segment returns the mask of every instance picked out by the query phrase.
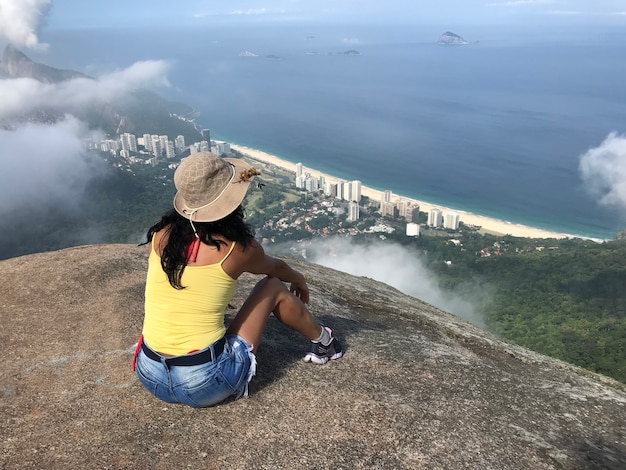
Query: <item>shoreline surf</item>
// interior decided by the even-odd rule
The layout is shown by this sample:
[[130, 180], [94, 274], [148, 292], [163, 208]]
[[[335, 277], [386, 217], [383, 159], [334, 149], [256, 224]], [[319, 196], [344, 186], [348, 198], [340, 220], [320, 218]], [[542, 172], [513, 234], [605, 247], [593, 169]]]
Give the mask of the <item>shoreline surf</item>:
[[[393, 193], [393, 200], [404, 199], [420, 206], [420, 212], [427, 212], [433, 209], [438, 209], [443, 213], [452, 212], [459, 214], [459, 221], [466, 225], [479, 226], [483, 232], [498, 235], [508, 235], [527, 238], [543, 238], [548, 239], [581, 238], [596, 240], [589, 237], [552, 231], [489, 217], [420, 200], [400, 194]], [[250, 158], [275, 165], [279, 167], [295, 173], [296, 164], [267, 152], [242, 145], [230, 143], [232, 149]], [[307, 166], [303, 165], [303, 169], [315, 177], [323, 176], [325, 180], [334, 183], [342, 179]], [[377, 202], [381, 200], [382, 191], [363, 185], [362, 194]]]

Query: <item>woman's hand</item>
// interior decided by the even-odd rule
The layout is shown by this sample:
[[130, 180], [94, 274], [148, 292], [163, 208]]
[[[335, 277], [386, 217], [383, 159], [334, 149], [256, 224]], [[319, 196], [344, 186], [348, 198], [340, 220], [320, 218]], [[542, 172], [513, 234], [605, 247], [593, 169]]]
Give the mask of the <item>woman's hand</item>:
[[307, 304], [309, 301], [309, 290], [306, 281], [305, 277], [301, 274], [296, 272], [299, 279], [290, 283], [290, 291], [304, 303]]

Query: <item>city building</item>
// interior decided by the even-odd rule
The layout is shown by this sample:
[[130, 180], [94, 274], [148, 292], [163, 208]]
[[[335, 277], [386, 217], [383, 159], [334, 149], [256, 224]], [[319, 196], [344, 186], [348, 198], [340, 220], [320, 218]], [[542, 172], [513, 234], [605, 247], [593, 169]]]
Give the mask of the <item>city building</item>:
[[406, 235], [409, 236], [419, 236], [420, 234], [420, 228], [419, 224], [415, 223], [408, 223], [406, 227]]
[[302, 163], [297, 163], [296, 166], [296, 177], [302, 176], [303, 172], [303, 168]]
[[443, 222], [443, 218], [442, 213], [440, 210], [436, 209], [432, 209], [429, 211], [427, 224], [432, 227], [441, 227]]
[[161, 142], [158, 135], [151, 135], [150, 137], [151, 147], [150, 145], [151, 151], [151, 153], [157, 158], [161, 156], [163, 152], [163, 150], [161, 146]]
[[387, 216], [395, 218], [398, 216], [398, 210], [396, 206], [393, 202], [382, 202], [380, 211], [382, 216]]
[[459, 226], [459, 214], [457, 213], [452, 212], [448, 212], [446, 213], [445, 213], [443, 225], [446, 229], [458, 230]]
[[167, 141], [165, 150], [165, 154], [167, 159], [172, 159], [176, 157], [176, 153], [174, 143], [170, 141]]
[[381, 208], [383, 204], [391, 202], [392, 196], [392, 192], [388, 190], [387, 190], [381, 193]]
[[349, 203], [348, 210], [348, 215], [347, 220], [350, 222], [355, 221], [359, 219], [359, 205], [356, 201], [352, 201]]
[[350, 190], [351, 196], [350, 200], [353, 201], [360, 202], [361, 200], [361, 194], [362, 186], [361, 181], [357, 180], [355, 180], [350, 182]]
[[317, 191], [319, 189], [318, 184], [318, 180], [314, 178], [312, 178], [308, 173], [305, 179], [304, 186], [306, 190], [306, 191], [311, 192]]
[[150, 134], [144, 134], [143, 137], [143, 143], [144, 147], [147, 152], [152, 152], [152, 148], [151, 143], [152, 143], [151, 136]]
[[202, 140], [208, 142], [210, 147], [211, 138], [210, 137], [210, 130], [208, 129], [203, 129], [201, 130]]
[[132, 152], [137, 153], [137, 137], [133, 134], [128, 133], [124, 133], [120, 135], [121, 149], [128, 152]]
[[295, 180], [295, 184], [298, 189], [304, 189], [305, 187], [306, 176], [302, 175], [296, 176]]
[[230, 154], [231, 149], [230, 148], [230, 144], [226, 142], [214, 142], [211, 146], [211, 151], [217, 155], [222, 155], [226, 154], [226, 155]]
[[333, 197], [337, 197], [337, 185], [336, 183], [332, 183], [326, 182], [323, 187], [324, 194], [327, 196]]
[[174, 145], [176, 153], [179, 154], [183, 153], [185, 149], [185, 139], [183, 135], [178, 135], [175, 139], [174, 141]]

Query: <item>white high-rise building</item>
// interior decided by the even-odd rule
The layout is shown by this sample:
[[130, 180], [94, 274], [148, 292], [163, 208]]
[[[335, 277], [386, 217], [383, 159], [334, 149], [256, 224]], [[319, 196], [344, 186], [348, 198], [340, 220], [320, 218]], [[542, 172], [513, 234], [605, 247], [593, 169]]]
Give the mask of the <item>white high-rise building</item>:
[[350, 199], [348, 200], [359, 202], [361, 201], [361, 193], [362, 185], [360, 181], [359, 180], [355, 180], [350, 183]]
[[162, 153], [165, 154], [169, 140], [167, 135], [160, 135], [159, 138], [160, 146], [161, 144]]
[[161, 146], [161, 142], [158, 135], [152, 135], [150, 136], [151, 146], [151, 151], [154, 156], [158, 158], [162, 155], [163, 151], [163, 147]]
[[305, 189], [309, 192], [313, 192], [318, 190], [319, 189], [318, 184], [318, 180], [312, 177], [311, 177], [308, 173], [304, 183]]
[[451, 212], [447, 212], [444, 217], [443, 227], [447, 229], [458, 230], [459, 226], [459, 214], [457, 213]]
[[443, 222], [443, 218], [442, 213], [440, 210], [436, 209], [432, 209], [429, 211], [427, 224], [430, 226], [435, 227], [439, 227], [441, 226]]
[[210, 144], [208, 141], [204, 140], [199, 142], [199, 151], [202, 152], [209, 152], [210, 150]]
[[137, 137], [133, 134], [128, 133], [124, 133], [120, 135], [121, 149], [130, 152], [137, 152]]
[[298, 189], [302, 189], [305, 188], [305, 184], [306, 178], [304, 175], [299, 175], [301, 176], [297, 176], [295, 180], [295, 184]]
[[381, 205], [385, 203], [391, 202], [392, 196], [392, 192], [389, 190], [387, 190], [381, 193]]
[[326, 182], [323, 187], [324, 193], [327, 196], [336, 197], [337, 195], [337, 184], [335, 183]]
[[165, 154], [167, 159], [171, 159], [175, 158], [176, 154], [174, 143], [170, 141], [168, 141], [166, 145], [165, 152]]
[[152, 148], [151, 143], [152, 143], [152, 139], [150, 134], [144, 134], [143, 137], [143, 144], [147, 152], [152, 152]]
[[347, 220], [351, 222], [351, 221], [355, 221], [359, 219], [360, 213], [359, 205], [356, 201], [352, 201], [349, 203], [348, 210], [348, 215]]
[[183, 135], [178, 135], [175, 139], [174, 143], [175, 151], [179, 154], [183, 152], [185, 148], [185, 139]]
[[353, 200], [352, 195], [352, 187], [350, 182], [344, 181], [341, 183], [342, 189], [342, 199], [347, 201], [351, 201]]
[[302, 163], [297, 163], [296, 166], [296, 177], [302, 176], [303, 172], [303, 168]]
[[393, 202], [385, 202], [381, 204], [380, 212], [382, 216], [397, 217], [398, 210], [396, 206]]
[[406, 235], [409, 236], [419, 236], [420, 234], [420, 228], [419, 224], [415, 223], [408, 223], [406, 227]]

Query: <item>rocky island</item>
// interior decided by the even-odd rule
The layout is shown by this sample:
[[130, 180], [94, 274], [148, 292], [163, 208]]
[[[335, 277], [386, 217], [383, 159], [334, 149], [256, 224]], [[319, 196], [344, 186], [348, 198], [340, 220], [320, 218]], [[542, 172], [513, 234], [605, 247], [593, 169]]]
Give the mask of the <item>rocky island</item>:
[[450, 32], [446, 32], [440, 36], [436, 44], [443, 45], [465, 45], [470, 44], [465, 39], [458, 35], [454, 33]]

